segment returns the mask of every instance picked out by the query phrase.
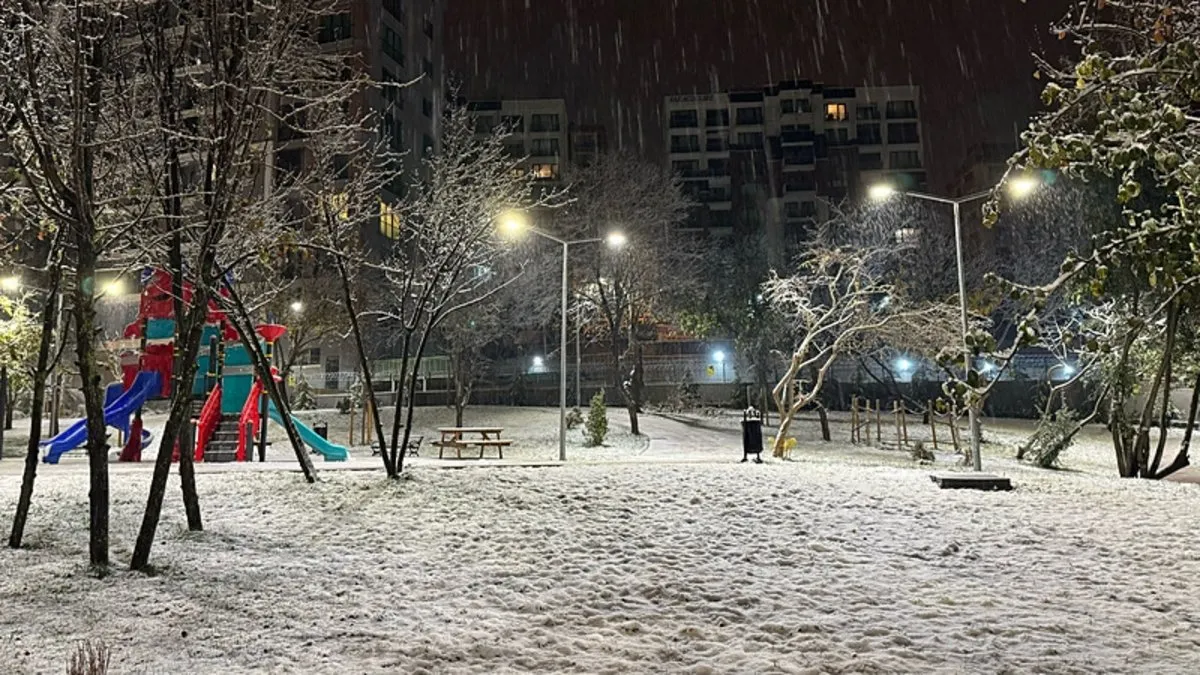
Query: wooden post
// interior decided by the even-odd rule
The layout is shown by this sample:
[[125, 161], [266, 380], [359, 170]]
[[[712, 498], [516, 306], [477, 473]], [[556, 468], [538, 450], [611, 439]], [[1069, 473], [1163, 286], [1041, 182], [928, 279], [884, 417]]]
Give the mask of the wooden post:
[[[881, 417], [881, 404], [879, 399], [875, 399], [875, 415], [877, 444], [882, 444]], [[869, 430], [868, 432], [868, 438], [869, 436]]]
[[903, 440], [906, 445], [909, 441], [907, 431], [907, 411], [906, 406], [902, 400], [900, 403], [901, 427], [903, 436]]
[[895, 430], [897, 441], [897, 446], [902, 447], [903, 445], [900, 428], [900, 410], [898, 401], [893, 401], [893, 418], [895, 426]]
[[818, 404], [817, 409], [820, 421], [823, 441], [827, 442], [831, 442], [831, 437], [826, 408], [822, 405]]
[[8, 416], [8, 390], [9, 386], [7, 366], [0, 366], [0, 460], [3, 460], [4, 446], [4, 432], [7, 425], [5, 422]]
[[353, 401], [351, 398], [349, 409], [349, 423], [348, 446], [354, 447], [354, 406]]
[[851, 424], [851, 443], [853, 444], [858, 442], [858, 399], [856, 395], [853, 395], [851, 403], [851, 411], [852, 415]]
[[928, 419], [931, 432], [932, 443], [934, 450], [938, 450], [938, 445], [936, 429], [936, 412], [932, 400], [927, 401]]

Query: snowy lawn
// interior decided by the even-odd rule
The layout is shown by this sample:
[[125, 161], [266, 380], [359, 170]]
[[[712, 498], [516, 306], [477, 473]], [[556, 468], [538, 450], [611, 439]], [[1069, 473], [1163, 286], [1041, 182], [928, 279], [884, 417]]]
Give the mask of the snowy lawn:
[[[74, 643], [101, 637], [114, 647], [114, 672], [483, 673], [519, 672], [873, 673], [910, 672], [1191, 673], [1200, 667], [1200, 551], [1192, 526], [1200, 516], [1200, 495], [1195, 486], [1120, 480], [1073, 473], [1020, 471], [1014, 493], [939, 492], [924, 470], [850, 463], [841, 453], [801, 453], [793, 463], [609, 465], [538, 469], [416, 469], [411, 480], [392, 485], [370, 472], [325, 472], [321, 484], [306, 486], [292, 473], [201, 474], [199, 480], [208, 532], [185, 534], [174, 482], [154, 559], [160, 571], [153, 578], [121, 571], [99, 580], [86, 573], [86, 476], [77, 472], [42, 472], [25, 551], [0, 550], [0, 655], [6, 672], [60, 672]], [[128, 472], [113, 475], [113, 555], [121, 563], [128, 561], [149, 474]], [[17, 476], [0, 475], [0, 514], [7, 524], [18, 483]]]
[[[479, 406], [466, 409], [464, 426], [504, 426], [502, 437], [515, 441], [504, 452], [506, 459], [526, 461], [550, 461], [558, 459], [558, 433], [559, 413], [557, 408], [524, 408]], [[585, 446], [581, 427], [568, 431], [567, 444], [569, 457], [603, 460], [618, 459], [639, 455], [647, 449], [647, 438], [632, 436], [628, 431], [627, 413], [622, 408], [611, 408], [609, 412], [610, 432], [603, 446], [591, 448]], [[353, 458], [370, 458], [374, 434], [370, 432], [365, 444], [361, 435], [362, 415], [357, 411], [353, 420], [354, 436], [351, 440], [350, 415], [328, 410], [296, 411], [297, 417], [310, 426], [318, 422], [327, 423], [329, 437], [334, 442], [349, 447]], [[430, 444], [440, 439], [438, 428], [454, 426], [454, 411], [441, 405], [415, 409], [413, 436], [425, 436], [419, 456], [437, 458], [437, 449]], [[17, 419], [14, 428], [5, 434], [4, 457], [22, 457], [29, 436], [28, 419]], [[271, 422], [268, 432], [273, 444], [268, 452], [268, 460], [291, 460], [294, 455], [281, 426]], [[155, 404], [155, 410], [144, 415], [144, 426], [159, 438], [166, 420], [164, 404]], [[62, 462], [86, 464], [86, 456], [79, 450], [64, 455]], [[385, 432], [390, 436], [392, 409], [384, 409]], [[152, 459], [157, 449], [156, 443], [152, 450], [143, 454], [144, 461]], [[61, 428], [65, 429], [75, 419], [62, 419]], [[495, 458], [495, 450], [490, 448], [487, 457]], [[115, 431], [111, 443], [116, 444]]]

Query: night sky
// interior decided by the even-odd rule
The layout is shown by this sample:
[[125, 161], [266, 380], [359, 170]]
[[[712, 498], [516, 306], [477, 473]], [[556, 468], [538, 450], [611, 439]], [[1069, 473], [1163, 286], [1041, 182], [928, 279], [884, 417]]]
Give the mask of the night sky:
[[842, 85], [914, 83], [923, 87], [924, 123], [932, 187], [943, 187], [961, 162], [966, 145], [992, 135], [1013, 136], [1013, 128], [1038, 107], [1031, 52], [1062, 51], [1067, 46], [1050, 36], [1049, 25], [1066, 11], [1065, 0], [653, 0], [448, 0], [445, 38], [448, 70], [462, 79], [465, 95], [474, 98], [566, 98], [572, 121], [605, 124], [612, 144], [641, 150], [656, 159], [662, 156], [661, 106], [664, 95], [757, 87], [784, 79], [806, 79]]

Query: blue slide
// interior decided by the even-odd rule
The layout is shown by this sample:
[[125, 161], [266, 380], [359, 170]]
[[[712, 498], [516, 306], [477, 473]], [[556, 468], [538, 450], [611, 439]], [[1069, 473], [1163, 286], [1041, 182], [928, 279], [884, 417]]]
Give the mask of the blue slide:
[[[323, 438], [308, 426], [292, 415], [291, 419], [302, 441], [323, 456], [326, 461], [346, 461], [350, 457], [347, 449], [343, 446], [335, 444]], [[283, 424], [282, 418], [272, 401], [268, 410], [270, 418], [278, 424]]]
[[[131, 387], [106, 405], [104, 409], [105, 425], [117, 428], [128, 434], [131, 415], [150, 398], [162, 390], [161, 375], [156, 372], [139, 372]], [[77, 422], [55, 437], [41, 441], [41, 445], [48, 449], [42, 461], [49, 464], [57, 464], [63, 454], [83, 445], [87, 438], [86, 418]]]

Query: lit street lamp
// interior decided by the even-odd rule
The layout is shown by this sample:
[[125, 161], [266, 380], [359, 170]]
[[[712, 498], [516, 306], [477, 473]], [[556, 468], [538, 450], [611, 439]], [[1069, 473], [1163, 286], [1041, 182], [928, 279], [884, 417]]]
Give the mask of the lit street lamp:
[[[964, 353], [964, 370], [969, 373], [971, 365], [972, 351], [967, 342], [969, 327], [965, 277], [961, 214], [961, 206], [993, 195], [993, 190], [987, 190], [956, 199], [940, 197], [923, 193], [897, 190], [894, 186], [887, 184], [877, 184], [869, 188], [868, 195], [871, 200], [881, 202], [898, 195], [941, 204], [951, 205], [953, 210], [956, 250], [956, 257], [961, 317], [961, 325]], [[983, 471], [980, 452], [981, 438], [978, 416], [974, 406], [968, 406], [968, 415], [971, 438], [971, 447], [973, 467], [974, 471]], [[1036, 190], [1040, 183], [1035, 178], [1022, 176], [1012, 179], [1007, 185], [1008, 192], [1013, 197], [1019, 199], [1024, 198]]]
[[291, 311], [295, 314], [299, 314], [303, 312], [304, 306], [301, 301], [297, 300], [292, 302], [290, 306]]
[[12, 293], [17, 291], [20, 289], [21, 281], [19, 277], [15, 276], [8, 276], [0, 279], [0, 290], [7, 293]]
[[569, 250], [571, 246], [582, 244], [604, 242], [614, 249], [623, 247], [627, 242], [627, 238], [623, 233], [613, 232], [602, 238], [591, 238], [570, 241], [556, 237], [530, 225], [524, 215], [518, 212], [507, 212], [499, 219], [499, 227], [503, 235], [514, 239], [527, 231], [562, 245], [561, 327], [560, 338], [560, 400], [559, 461], [566, 461], [567, 358], [567, 341], [569, 281], [568, 270]]

